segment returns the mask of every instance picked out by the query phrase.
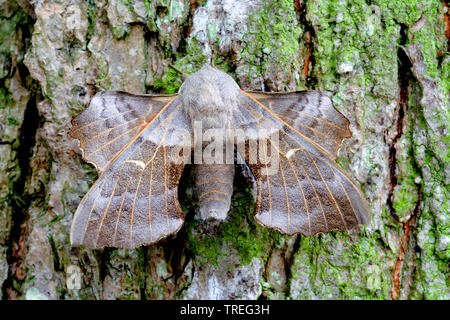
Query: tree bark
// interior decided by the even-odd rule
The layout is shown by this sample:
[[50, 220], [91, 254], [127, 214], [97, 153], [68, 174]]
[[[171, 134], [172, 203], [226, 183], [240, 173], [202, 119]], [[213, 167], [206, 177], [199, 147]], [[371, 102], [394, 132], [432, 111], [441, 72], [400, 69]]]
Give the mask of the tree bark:
[[[30, 1], [0, 1], [0, 256], [1, 298], [6, 299], [401, 299], [449, 299], [450, 216], [449, 211], [449, 119], [450, 59], [448, 48], [450, 28], [448, 4], [434, 0], [426, 1], [248, 0], [141, 0], [112, 0]], [[312, 237], [287, 236], [257, 225], [253, 218], [253, 203], [250, 187], [243, 176], [237, 175], [229, 218], [217, 228], [209, 229], [196, 217], [196, 196], [189, 167], [184, 173], [179, 192], [187, 222], [178, 233], [151, 246], [130, 250], [108, 248], [99, 250], [70, 246], [69, 231], [75, 208], [97, 177], [96, 169], [83, 161], [76, 142], [68, 137], [71, 119], [85, 108], [95, 93], [104, 90], [122, 90], [134, 93], [174, 93], [182, 82], [182, 76], [167, 66], [171, 63], [190, 74], [209, 62], [232, 75], [244, 90], [289, 91], [310, 89], [331, 91], [334, 104], [351, 122], [352, 137], [344, 141], [337, 161], [359, 184], [370, 204], [372, 222], [358, 232], [346, 233], [338, 231]], [[81, 276], [80, 288], [70, 285], [74, 270]]]

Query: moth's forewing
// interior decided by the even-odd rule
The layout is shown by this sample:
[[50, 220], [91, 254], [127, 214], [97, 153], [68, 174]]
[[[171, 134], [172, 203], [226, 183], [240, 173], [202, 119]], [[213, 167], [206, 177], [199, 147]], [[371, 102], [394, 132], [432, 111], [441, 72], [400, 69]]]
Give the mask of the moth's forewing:
[[[99, 125], [103, 122], [108, 129], [120, 126], [134, 121], [140, 123], [134, 136], [127, 136], [129, 141], [120, 143], [125, 146], [118, 152], [119, 147], [94, 160], [85, 153], [87, 161], [96, 161], [100, 167], [106, 166], [104, 172], [81, 201], [75, 214], [71, 231], [71, 245], [83, 244], [93, 248], [100, 248], [105, 246], [131, 248], [146, 244], [150, 244], [177, 231], [182, 225], [184, 218], [177, 197], [178, 182], [185, 164], [182, 160], [177, 165], [168, 158], [179, 146], [175, 143], [177, 131], [184, 128], [186, 132], [191, 132], [190, 124], [180, 106], [180, 101], [174, 96], [162, 107], [158, 104], [166, 97], [137, 96], [120, 93], [104, 93], [99, 98], [108, 97], [108, 102], [99, 113], [95, 104], [90, 115], [80, 115], [75, 121], [75, 133], [83, 131], [82, 139], [89, 139], [88, 132], [80, 128], [89, 126], [88, 120]], [[115, 120], [118, 116], [107, 111], [110, 107], [118, 113], [128, 114], [131, 118], [124, 117], [120, 122]], [[113, 146], [118, 140], [116, 136], [110, 136], [110, 140], [98, 140]], [[127, 129], [121, 129], [123, 134]], [[139, 118], [138, 122], [132, 119]], [[147, 106], [147, 112], [143, 109]]]
[[[233, 119], [238, 126], [243, 126], [242, 119], [247, 119], [249, 126], [257, 126], [259, 132], [278, 130], [278, 141], [270, 141], [270, 150], [276, 150], [279, 156], [276, 163], [265, 165], [259, 155], [257, 164], [248, 163], [256, 179], [258, 188], [255, 219], [260, 223], [288, 234], [299, 233], [306, 235], [329, 232], [334, 229], [349, 230], [360, 224], [368, 224], [369, 212], [367, 204], [361, 192], [352, 180], [334, 161], [338, 149], [344, 136], [349, 136], [347, 120], [335, 116], [341, 114], [334, 110], [325, 110], [333, 107], [330, 100], [326, 95], [317, 100], [317, 92], [303, 92], [273, 95], [271, 99], [265, 96], [266, 102], [271, 104], [271, 110], [255, 98], [252, 93], [241, 92], [239, 114]], [[314, 107], [319, 109], [322, 115], [336, 114], [323, 120], [316, 119], [312, 122], [305, 122], [302, 129], [302, 122], [305, 118], [318, 117], [314, 111]], [[301, 132], [312, 133], [311, 128], [322, 131], [334, 143], [325, 144], [321, 134], [306, 135]], [[319, 101], [321, 106], [310, 106], [299, 103], [299, 101]], [[294, 95], [313, 95], [308, 100]], [[336, 135], [337, 128], [343, 132], [338, 139]], [[287, 119], [298, 113], [298, 118]], [[307, 116], [295, 110], [308, 112]], [[296, 103], [286, 103], [295, 99]], [[265, 136], [260, 132], [258, 136]]]
[[298, 132], [312, 141], [326, 152], [328, 157], [334, 160], [337, 160], [337, 153], [341, 145], [343, 139], [351, 137], [351, 132], [349, 129], [349, 120], [333, 107], [331, 100], [325, 93], [317, 91], [301, 91], [303, 92], [277, 93], [249, 92], [252, 97], [272, 111], [281, 119], [288, 124]]
[[78, 139], [83, 153], [83, 158], [87, 161], [93, 163], [99, 171], [103, 171], [110, 165], [112, 161], [139, 133], [142, 129], [170, 100], [174, 98], [174, 95], [134, 95], [123, 92], [115, 91], [104, 91], [96, 94], [92, 99], [88, 108], [81, 113], [72, 120], [72, 128], [69, 134], [74, 138]]

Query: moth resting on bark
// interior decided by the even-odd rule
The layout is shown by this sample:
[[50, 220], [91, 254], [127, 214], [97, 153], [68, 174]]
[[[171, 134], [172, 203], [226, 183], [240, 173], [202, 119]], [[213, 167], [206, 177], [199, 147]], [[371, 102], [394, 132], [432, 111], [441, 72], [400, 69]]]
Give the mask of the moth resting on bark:
[[177, 199], [178, 184], [185, 165], [194, 159], [195, 182], [199, 197], [201, 218], [224, 220], [230, 207], [234, 173], [234, 155], [255, 176], [255, 219], [259, 223], [287, 234], [301, 233], [306, 236], [328, 232], [334, 229], [348, 230], [369, 222], [369, 210], [363, 195], [355, 183], [335, 162], [342, 140], [351, 136], [348, 120], [335, 109], [328, 95], [317, 91], [306, 91], [287, 93], [250, 92], [242, 90], [228, 74], [205, 64], [200, 70], [186, 79], [176, 95], [136, 95], [115, 91], [102, 92], [95, 95], [88, 108], [72, 120], [71, 136], [79, 140], [84, 159], [94, 164], [101, 175], [81, 201], [75, 214], [71, 230], [71, 244], [100, 248], [106, 246], [132, 248], [153, 243], [179, 230], [184, 222], [184, 216]]

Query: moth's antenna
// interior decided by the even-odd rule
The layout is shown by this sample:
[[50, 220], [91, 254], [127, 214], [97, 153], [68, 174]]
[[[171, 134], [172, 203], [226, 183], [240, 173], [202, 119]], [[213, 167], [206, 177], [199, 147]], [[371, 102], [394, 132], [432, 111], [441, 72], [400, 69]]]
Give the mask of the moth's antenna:
[[184, 78], [188, 78], [189, 76], [190, 75], [184, 72], [180, 69], [176, 67], [170, 63], [168, 64], [169, 66], [170, 67], [178, 72], [183, 75]]

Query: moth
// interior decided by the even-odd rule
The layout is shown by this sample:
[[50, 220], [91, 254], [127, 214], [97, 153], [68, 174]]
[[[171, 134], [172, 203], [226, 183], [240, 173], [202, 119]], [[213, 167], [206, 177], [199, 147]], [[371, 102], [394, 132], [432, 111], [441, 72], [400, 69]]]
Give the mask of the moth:
[[255, 183], [255, 220], [262, 225], [287, 234], [299, 233], [306, 236], [329, 232], [334, 229], [346, 231], [369, 222], [369, 210], [363, 195], [353, 180], [335, 163], [342, 140], [351, 136], [348, 120], [335, 109], [329, 96], [319, 91], [304, 91], [288, 93], [267, 93], [241, 90], [235, 81], [227, 74], [209, 65], [204, 65], [199, 71], [186, 78], [176, 95], [137, 95], [116, 91], [99, 92], [93, 97], [88, 108], [73, 119], [70, 135], [79, 140], [84, 159], [95, 165], [101, 175], [81, 201], [74, 215], [70, 236], [72, 245], [85, 245], [92, 248], [111, 247], [133, 248], [154, 243], [161, 239], [178, 231], [184, 222], [184, 216], [177, 198], [179, 180], [186, 164], [194, 158], [195, 185], [198, 191], [200, 214], [203, 219], [224, 220], [230, 207], [236, 158], [253, 175]]

